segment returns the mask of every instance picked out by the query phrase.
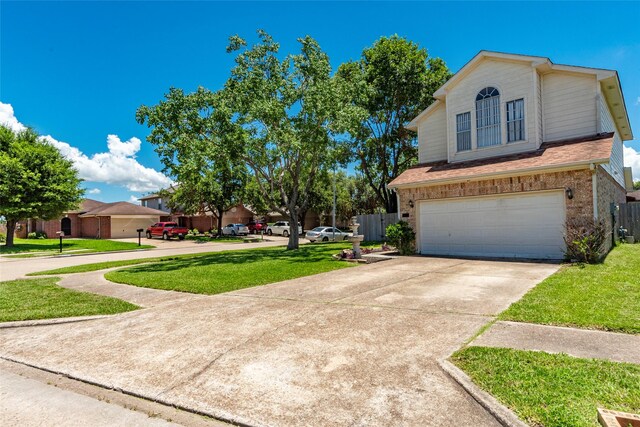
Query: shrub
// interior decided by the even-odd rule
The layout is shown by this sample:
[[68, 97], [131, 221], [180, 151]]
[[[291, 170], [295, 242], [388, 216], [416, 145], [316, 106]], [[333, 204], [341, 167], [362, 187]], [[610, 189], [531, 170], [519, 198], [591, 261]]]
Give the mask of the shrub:
[[415, 232], [406, 221], [399, 221], [398, 223], [387, 226], [386, 231], [387, 242], [396, 247], [401, 255], [409, 255], [415, 253]]
[[596, 221], [591, 218], [587, 219], [576, 219], [568, 220], [566, 224], [566, 234], [564, 240], [566, 245], [565, 258], [570, 261], [576, 261], [582, 263], [589, 263], [591, 264], [600, 262], [604, 254], [603, 247], [608, 235], [605, 224], [601, 221]]
[[4, 243], [6, 240], [6, 235], [2, 233], [0, 233], [0, 243]]
[[195, 228], [191, 230], [190, 229], [188, 233], [192, 235], [199, 235], [200, 233], [198, 229], [196, 228]]
[[44, 232], [43, 232], [37, 231], [39, 232], [34, 232], [28, 233], [27, 238], [30, 239], [45, 239], [47, 238], [47, 234]]

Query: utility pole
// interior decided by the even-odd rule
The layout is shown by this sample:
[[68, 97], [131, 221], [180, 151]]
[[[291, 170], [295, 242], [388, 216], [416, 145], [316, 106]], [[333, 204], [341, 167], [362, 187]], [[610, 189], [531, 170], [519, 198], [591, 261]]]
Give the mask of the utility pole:
[[335, 239], [336, 217], [336, 169], [334, 165], [333, 176], [333, 199], [332, 220], [333, 240], [335, 243]]

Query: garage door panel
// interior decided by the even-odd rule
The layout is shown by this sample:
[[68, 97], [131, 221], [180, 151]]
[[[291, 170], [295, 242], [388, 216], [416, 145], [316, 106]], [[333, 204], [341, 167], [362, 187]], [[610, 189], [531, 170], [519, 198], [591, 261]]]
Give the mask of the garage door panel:
[[111, 238], [119, 238], [136, 237], [138, 236], [137, 229], [145, 229], [151, 225], [159, 221], [159, 216], [154, 218], [111, 218]]
[[420, 202], [420, 244], [422, 253], [461, 256], [485, 256], [539, 258], [562, 258], [564, 246], [563, 237], [565, 215], [564, 192], [529, 193], [516, 195], [434, 200]]

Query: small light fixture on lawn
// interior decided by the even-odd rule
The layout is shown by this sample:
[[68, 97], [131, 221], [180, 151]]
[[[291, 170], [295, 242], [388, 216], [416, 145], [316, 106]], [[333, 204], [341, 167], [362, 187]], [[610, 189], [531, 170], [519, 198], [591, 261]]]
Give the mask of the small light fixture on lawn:
[[408, 203], [410, 208], [414, 208], [414, 201], [410, 199]]
[[573, 199], [574, 196], [573, 193], [572, 189], [567, 187], [565, 190], [566, 195], [569, 200]]

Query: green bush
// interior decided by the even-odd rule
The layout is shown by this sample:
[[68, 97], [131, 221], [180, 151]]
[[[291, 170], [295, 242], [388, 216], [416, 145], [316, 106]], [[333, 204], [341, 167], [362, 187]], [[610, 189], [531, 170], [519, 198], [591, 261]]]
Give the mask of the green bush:
[[37, 231], [39, 232], [34, 232], [28, 233], [27, 239], [47, 239], [47, 235], [45, 232], [41, 232]]
[[409, 255], [415, 253], [415, 232], [406, 221], [399, 221], [398, 223], [387, 226], [386, 231], [387, 242], [396, 247], [401, 255]]
[[4, 243], [6, 240], [6, 235], [2, 233], [0, 233], [0, 243]]
[[198, 229], [196, 228], [193, 229], [188, 231], [189, 234], [192, 235], [199, 235], [200, 233]]

